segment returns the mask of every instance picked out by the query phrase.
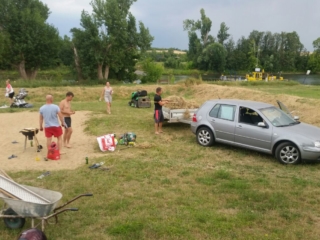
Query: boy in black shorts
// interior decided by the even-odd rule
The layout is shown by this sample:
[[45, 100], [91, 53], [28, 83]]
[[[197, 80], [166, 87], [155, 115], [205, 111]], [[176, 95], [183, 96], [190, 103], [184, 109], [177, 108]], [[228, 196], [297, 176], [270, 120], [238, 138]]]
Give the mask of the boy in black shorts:
[[64, 118], [65, 126], [65, 130], [63, 138], [63, 140], [65, 147], [70, 148], [71, 148], [70, 141], [71, 136], [73, 129], [72, 131], [71, 122], [71, 115], [75, 114], [75, 111], [72, 111], [71, 108], [71, 102], [74, 96], [75, 95], [71, 92], [67, 92], [66, 94], [66, 98], [60, 102], [60, 106], [59, 104], [60, 110]]
[[156, 93], [154, 97], [154, 107], [155, 105], [154, 111], [155, 129], [155, 134], [163, 133], [162, 132], [162, 124], [164, 120], [162, 109], [162, 106], [166, 104], [167, 102], [166, 100], [162, 100], [161, 96], [162, 92], [161, 86], [156, 89]]

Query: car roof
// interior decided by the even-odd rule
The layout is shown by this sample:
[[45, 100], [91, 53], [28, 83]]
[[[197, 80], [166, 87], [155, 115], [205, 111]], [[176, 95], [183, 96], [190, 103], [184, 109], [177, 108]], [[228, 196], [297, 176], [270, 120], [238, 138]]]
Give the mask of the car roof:
[[245, 100], [233, 99], [213, 99], [208, 101], [208, 102], [226, 104], [238, 105], [242, 105], [245, 107], [250, 107], [258, 109], [269, 107], [273, 107], [275, 106], [267, 103], [266, 103], [254, 101]]

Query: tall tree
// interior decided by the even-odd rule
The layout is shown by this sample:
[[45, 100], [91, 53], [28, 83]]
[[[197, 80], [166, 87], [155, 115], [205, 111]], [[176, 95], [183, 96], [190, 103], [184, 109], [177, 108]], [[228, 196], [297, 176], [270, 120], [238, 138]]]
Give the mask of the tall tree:
[[[201, 18], [202, 19], [196, 20], [198, 21], [188, 19], [184, 20], [183, 25], [184, 31], [188, 31], [189, 41], [189, 50], [188, 57], [189, 55], [189, 60], [191, 60], [195, 66], [201, 69], [205, 69], [207, 68], [207, 64], [202, 60], [205, 59], [201, 55], [206, 46], [210, 45], [210, 44], [215, 42], [214, 36], [210, 35], [210, 34], [212, 23], [212, 22], [205, 14], [204, 8], [200, 10]], [[197, 34], [201, 35], [200, 36], [199, 38]]]
[[228, 33], [229, 27], [226, 26], [225, 22], [223, 22], [220, 24], [220, 28], [219, 31], [217, 35], [218, 42], [223, 45], [225, 41], [229, 38], [230, 34]]
[[0, 32], [3, 32], [9, 36], [9, 49], [8, 60], [12, 66], [18, 70], [22, 79], [35, 79], [38, 69], [54, 65], [58, 60], [57, 56], [60, 42], [57, 29], [46, 23], [46, 21], [49, 15], [49, 8], [44, 4], [38, 0], [26, 0], [22, 1], [18, 0], [0, 0]]
[[203, 9], [200, 10], [201, 18], [201, 19], [196, 21], [188, 19], [183, 22], [183, 27], [185, 31], [191, 32], [195, 32], [199, 31], [200, 32], [201, 40], [202, 45], [204, 46], [215, 41], [214, 38], [210, 33], [212, 25], [212, 21], [205, 15], [205, 10]]
[[[81, 29], [77, 28], [72, 29], [74, 43], [79, 55], [82, 69], [84, 73], [85, 77], [93, 77], [93, 72], [97, 72], [98, 79], [108, 79], [110, 71], [119, 76], [124, 77], [124, 75], [132, 76], [136, 61], [139, 57], [139, 52], [143, 53], [150, 48], [153, 38], [150, 34], [148, 28], [146, 28], [142, 22], [139, 22], [139, 27], [140, 33], [137, 29], [137, 25], [136, 20], [129, 10], [131, 6], [136, 0], [94, 0], [90, 3], [94, 11], [91, 15], [83, 10], [81, 20]], [[89, 63], [90, 68], [84, 70]], [[92, 67], [93, 63], [97, 67]]]

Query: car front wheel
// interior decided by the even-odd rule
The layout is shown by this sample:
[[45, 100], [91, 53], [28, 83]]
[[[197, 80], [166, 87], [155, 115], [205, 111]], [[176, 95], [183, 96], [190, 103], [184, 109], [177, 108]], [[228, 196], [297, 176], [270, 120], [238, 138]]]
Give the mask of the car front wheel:
[[276, 157], [280, 163], [285, 164], [298, 164], [301, 160], [301, 158], [299, 150], [295, 145], [289, 142], [283, 142], [285, 143], [281, 143], [276, 149]]
[[205, 127], [202, 127], [198, 129], [196, 134], [197, 138], [197, 142], [202, 146], [209, 147], [207, 146], [212, 146], [214, 142], [214, 136], [212, 132], [209, 128]]

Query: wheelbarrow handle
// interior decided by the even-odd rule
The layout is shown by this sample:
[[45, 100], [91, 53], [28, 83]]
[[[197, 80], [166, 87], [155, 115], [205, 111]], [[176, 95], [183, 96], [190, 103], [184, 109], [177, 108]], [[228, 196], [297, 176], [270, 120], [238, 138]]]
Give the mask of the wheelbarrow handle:
[[79, 198], [86, 196], [93, 196], [93, 194], [91, 193], [85, 193], [87, 194], [83, 194], [79, 195], [71, 200], [60, 206], [54, 209], [53, 212], [55, 212], [59, 210], [60, 209], [61, 209], [72, 202], [78, 199]]
[[78, 211], [78, 208], [67, 208], [57, 211], [50, 215], [43, 218], [44, 220], [48, 220], [50, 218], [55, 217], [56, 219], [56, 223], [58, 222], [57, 215], [58, 215], [66, 211]]
[[83, 196], [93, 196], [93, 194], [91, 193], [85, 193], [87, 194], [83, 194]]

